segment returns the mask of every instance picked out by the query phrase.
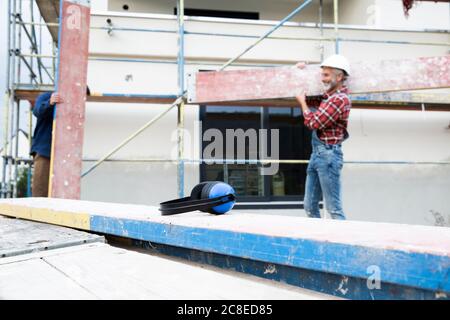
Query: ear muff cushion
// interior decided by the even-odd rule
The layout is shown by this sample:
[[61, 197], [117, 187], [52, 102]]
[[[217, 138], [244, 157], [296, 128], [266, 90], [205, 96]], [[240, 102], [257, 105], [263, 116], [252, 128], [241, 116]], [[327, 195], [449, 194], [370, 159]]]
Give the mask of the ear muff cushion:
[[[208, 185], [205, 186], [202, 192], [202, 199], [219, 197], [230, 194], [235, 194], [235, 190], [229, 185], [223, 182], [216, 181], [218, 182], [212, 182]], [[213, 214], [223, 214], [229, 211], [234, 207], [235, 201], [230, 201], [232, 202], [225, 203], [214, 207], [206, 211]]]
[[202, 193], [203, 188], [204, 190], [204, 186], [208, 184], [208, 182], [203, 182], [198, 184], [192, 189], [191, 194], [190, 196], [192, 200], [196, 200], [201, 199]]
[[211, 189], [217, 184], [221, 182], [212, 181], [214, 182], [208, 182], [203, 188], [201, 192], [201, 199], [205, 199], [212, 198], [209, 196]]

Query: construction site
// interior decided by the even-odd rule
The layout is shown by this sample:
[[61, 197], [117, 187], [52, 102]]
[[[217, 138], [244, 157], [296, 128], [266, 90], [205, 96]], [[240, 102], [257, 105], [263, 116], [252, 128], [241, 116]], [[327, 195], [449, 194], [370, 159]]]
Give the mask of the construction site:
[[[450, 300], [450, 1], [374, 0], [172, 0], [2, 0], [0, 38], [3, 45], [0, 89], [4, 91], [1, 107], [0, 292], [0, 300], [258, 300]], [[272, 314], [265, 304], [247, 310], [252, 315]], [[230, 315], [246, 311], [228, 308]], [[183, 314], [195, 312], [186, 307]]]

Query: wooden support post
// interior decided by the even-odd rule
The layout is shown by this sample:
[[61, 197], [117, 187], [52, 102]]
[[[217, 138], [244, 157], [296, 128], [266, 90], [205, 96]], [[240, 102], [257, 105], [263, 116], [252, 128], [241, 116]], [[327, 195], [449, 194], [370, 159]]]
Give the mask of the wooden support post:
[[90, 16], [89, 1], [85, 0], [72, 1], [66, 0], [61, 2], [59, 44], [59, 64], [57, 78], [57, 90], [64, 101], [56, 106], [53, 125], [53, 131], [49, 191], [49, 197], [73, 199], [80, 199], [80, 189], [82, 162], [82, 156], [85, 110], [88, 51]]

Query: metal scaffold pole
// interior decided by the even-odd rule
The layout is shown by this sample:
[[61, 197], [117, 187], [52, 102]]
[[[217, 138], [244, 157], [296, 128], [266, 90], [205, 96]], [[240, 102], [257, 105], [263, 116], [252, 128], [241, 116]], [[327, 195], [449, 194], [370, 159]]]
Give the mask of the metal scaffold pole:
[[[20, 56], [22, 52], [22, 30], [20, 24], [17, 28], [17, 21], [22, 14], [22, 1], [20, 0], [15, 0], [15, 3], [19, 2], [18, 11], [15, 12], [14, 17], [15, 25], [17, 29], [17, 45], [15, 48], [16, 55], [17, 53], [19, 57], [17, 60], [17, 72], [16, 81], [17, 83], [21, 83], [21, 64], [22, 60]], [[23, 59], [26, 64], [28, 63], [24, 57]]]
[[183, 96], [180, 96], [176, 101], [172, 103], [170, 107], [169, 107], [158, 115], [145, 124], [137, 131], [123, 141], [117, 146], [109, 152], [99, 160], [91, 167], [83, 173], [81, 177], [84, 177], [97, 167], [102, 163], [106, 161], [110, 156], [114, 154], [127, 144], [133, 139], [148, 128], [149, 127], [155, 122], [161, 118], [170, 111], [176, 106], [179, 105], [184, 98]]
[[[178, 154], [177, 175], [178, 195], [180, 198], [184, 197], [184, 125], [184, 103], [183, 99], [177, 107], [177, 142]], [[178, 95], [181, 96], [183, 95], [185, 90], [184, 79], [184, 0], [177, 0], [177, 11], [178, 33]]]
[[[20, 115], [20, 101], [14, 95], [14, 100], [15, 104], [13, 105], [12, 112], [15, 116], [15, 123], [11, 125], [12, 133], [10, 142], [11, 146], [10, 148], [11, 152], [11, 163], [10, 172], [12, 172], [12, 176], [10, 173], [10, 179], [12, 179], [12, 192], [11, 196], [16, 199], [17, 195], [18, 167], [17, 157], [18, 159], [19, 137]], [[17, 48], [14, 50], [20, 54], [22, 50], [22, 29], [20, 25], [19, 26], [16, 21], [15, 25], [17, 29], [18, 36], [17, 41]], [[20, 57], [16, 60], [18, 64], [17, 69], [16, 83], [21, 83], [22, 73], [21, 63], [22, 59]], [[19, 1], [18, 6], [18, 12], [15, 13], [14, 17], [15, 21], [20, 20], [22, 16], [23, 8], [23, 4], [21, 0], [15, 0], [15, 2]], [[31, 74], [33, 74], [32, 66], [29, 65], [25, 58], [23, 59], [24, 64], [28, 67]]]
[[6, 88], [4, 98], [4, 112], [3, 123], [4, 129], [3, 146], [2, 159], [3, 157], [2, 168], [2, 174], [1, 195], [2, 199], [6, 197], [6, 181], [7, 155], [8, 136], [9, 116], [10, 97], [11, 91], [10, 92], [11, 53], [11, 8], [12, 10], [11, 1], [13, 0], [8, 0], [7, 9], [7, 17], [6, 21], [7, 25], [7, 44], [6, 51], [7, 49], [6, 62]]
[[320, 51], [320, 61], [323, 61], [324, 57], [324, 51], [323, 38], [324, 34], [323, 27], [323, 0], [320, 0], [319, 9], [319, 19], [320, 37], [319, 49]]
[[243, 51], [235, 57], [231, 59], [222, 66], [219, 70], [220, 71], [224, 70], [227, 67], [236, 61], [246, 53], [261, 42], [261, 41], [265, 39], [270, 35], [277, 30], [285, 23], [291, 19], [296, 15], [301, 12], [304, 8], [312, 2], [312, 0], [306, 0], [303, 4], [298, 7], [287, 16], [278, 23], [272, 28], [264, 34], [258, 38], [258, 40], [253, 43], [253, 44], [249, 46]]
[[7, 158], [6, 162], [7, 166], [6, 173], [7, 177], [6, 197], [12, 197], [12, 161], [13, 149], [14, 127], [15, 105], [15, 94], [16, 72], [16, 57], [15, 53], [18, 47], [17, 45], [16, 32], [17, 34], [16, 26], [17, 26], [15, 17], [17, 13], [17, 0], [12, 0], [12, 15], [10, 15], [10, 19], [12, 19], [11, 44], [11, 68], [10, 72], [11, 78], [9, 85], [10, 85], [9, 108], [9, 119], [8, 124], [9, 136], [7, 144], [5, 147], [7, 150]]
[[[33, 128], [32, 105], [30, 105], [29, 110], [29, 116], [28, 120], [29, 122], [28, 131], [29, 151], [30, 152], [31, 152], [32, 144], [32, 137], [33, 133], [32, 128]], [[28, 164], [27, 184], [27, 197], [31, 197], [32, 195], [31, 185], [32, 167], [32, 163], [31, 160]]]
[[4, 131], [3, 148], [2, 157], [3, 161], [2, 166], [2, 180], [1, 193], [1, 197], [4, 198], [6, 197], [6, 171], [8, 158], [7, 157], [8, 134], [9, 120], [9, 104], [10, 102], [9, 93], [5, 93], [4, 106]]
[[15, 121], [16, 119], [15, 128], [15, 135], [14, 156], [14, 172], [13, 193], [13, 197], [16, 198], [17, 196], [17, 191], [18, 173], [18, 169], [19, 169], [17, 160], [19, 155], [18, 151], [19, 147], [19, 135], [20, 129], [19, 131], [20, 121], [20, 100], [16, 99], [16, 116]]
[[339, 3], [339, 1], [338, 0], [334, 0], [333, 4], [334, 12], [334, 23], [335, 41], [335, 53], [338, 54], [339, 54], [340, 50], [339, 45], [340, 45], [339, 40], [338, 21], [338, 13], [339, 7], [338, 9]]

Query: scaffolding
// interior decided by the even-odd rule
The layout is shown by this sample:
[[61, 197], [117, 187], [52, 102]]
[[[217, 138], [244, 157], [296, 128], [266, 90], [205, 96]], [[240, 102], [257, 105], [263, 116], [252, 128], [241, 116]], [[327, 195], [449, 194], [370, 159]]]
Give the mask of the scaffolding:
[[[369, 27], [339, 24], [339, 0], [333, 0], [333, 25], [325, 24], [323, 20], [323, 0], [319, 0], [319, 23], [297, 23], [298, 26], [320, 29], [320, 37], [299, 37], [273, 36], [272, 33], [278, 29], [308, 6], [314, 0], [307, 0], [262, 35], [240, 35], [228, 33], [198, 32], [185, 30], [184, 0], [177, 0], [177, 30], [127, 27], [116, 27], [111, 24], [105, 27], [91, 27], [91, 29], [100, 29], [110, 34], [116, 31], [151, 32], [156, 33], [177, 33], [178, 51], [176, 61], [157, 61], [157, 63], [175, 63], [177, 67], [177, 93], [169, 95], [101, 93], [88, 97], [88, 101], [99, 102], [162, 103], [169, 105], [164, 111], [153, 118], [100, 159], [82, 159], [86, 162], [95, 162], [92, 166], [81, 174], [82, 178], [106, 161], [135, 162], [177, 162], [177, 188], [179, 197], [184, 197], [184, 167], [186, 163], [204, 163], [206, 159], [185, 159], [183, 150], [184, 140], [183, 132], [185, 121], [184, 116], [186, 100], [185, 75], [185, 60], [184, 47], [186, 35], [196, 35], [247, 38], [254, 39], [253, 43], [216, 70], [223, 70], [234, 63], [265, 39], [280, 39], [294, 41], [302, 40], [319, 41], [320, 59], [324, 56], [324, 42], [334, 42], [334, 52], [339, 53], [341, 42], [359, 42], [410, 45], [417, 44], [450, 47], [450, 43], [406, 41], [388, 41], [364, 39], [355, 39], [340, 37], [339, 29], [375, 30]], [[31, 184], [32, 158], [20, 158], [18, 154], [19, 144], [21, 100], [33, 101], [37, 95], [45, 91], [53, 91], [57, 72], [57, 48], [53, 40], [51, 53], [45, 53], [42, 44], [43, 28], [49, 28], [54, 40], [60, 24], [43, 20], [42, 14], [36, 22], [36, 8], [38, 0], [8, 0], [8, 11], [7, 28], [8, 32], [6, 89], [4, 101], [4, 140], [2, 154], [3, 159], [1, 193], [1, 198], [17, 197], [18, 166], [23, 165], [27, 167], [28, 175], [27, 196], [31, 196]], [[110, 159], [114, 154], [175, 107], [177, 111], [177, 159]], [[306, 164], [309, 160], [295, 160], [215, 159], [215, 163], [222, 163], [225, 167], [230, 163], [237, 163], [263, 165], [269, 163]], [[366, 161], [346, 161], [346, 163], [377, 164], [419, 164], [448, 165], [450, 162], [440, 161], [429, 162], [395, 161], [374, 162]], [[403, 32], [410, 31], [450, 33], [450, 30], [431, 30], [383, 29], [383, 31]], [[28, 121], [28, 134], [30, 149], [33, 125], [31, 111]], [[28, 3], [30, 15], [28, 22], [23, 16], [23, 3]], [[334, 37], [324, 37], [324, 28], [333, 28]], [[23, 81], [23, 67], [29, 72], [28, 81]], [[107, 57], [107, 61], [124, 61], [124, 59], [113, 57]], [[445, 100], [436, 99], [435, 103], [449, 103]], [[139, 62], [139, 59], [127, 59], [126, 61]], [[425, 103], [420, 103], [421, 110], [425, 110]], [[24, 39], [29, 47], [24, 49]], [[260, 64], [253, 64], [250, 66], [268, 66]], [[434, 101], [431, 96], [428, 101]], [[421, 98], [414, 98], [418, 102]]]
[[[44, 23], [41, 16], [39, 22], [35, 22], [35, 8], [34, 1], [16, 1], [8, 0], [7, 35], [6, 88], [4, 99], [4, 131], [2, 156], [3, 160], [1, 193], [1, 197], [17, 197], [18, 166], [22, 164], [28, 167], [27, 196], [31, 194], [30, 184], [32, 159], [18, 157], [19, 139], [20, 125], [21, 103], [22, 99], [16, 91], [28, 86], [33, 90], [51, 89], [53, 85], [55, 70], [54, 60], [50, 66], [46, 66], [43, 61], [46, 57], [42, 55], [42, 36]], [[32, 125], [32, 117], [30, 112], [27, 136], [31, 147]], [[29, 81], [23, 81], [23, 66], [29, 72]], [[28, 17], [24, 18], [25, 5], [29, 4]], [[29, 47], [24, 49], [24, 41]], [[28, 18], [29, 22], [24, 21]]]

